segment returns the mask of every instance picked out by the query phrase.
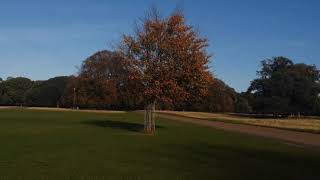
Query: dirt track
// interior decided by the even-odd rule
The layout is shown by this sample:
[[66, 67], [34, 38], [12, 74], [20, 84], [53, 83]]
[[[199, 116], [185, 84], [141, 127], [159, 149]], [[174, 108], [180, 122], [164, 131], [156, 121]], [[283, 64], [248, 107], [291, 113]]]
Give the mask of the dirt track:
[[316, 134], [286, 130], [279, 129], [273, 128], [253, 126], [251, 125], [236, 124], [221, 122], [198, 119], [194, 118], [184, 117], [172, 115], [158, 113], [157, 116], [169, 119], [192, 123], [202, 125], [209, 126], [229, 131], [237, 132], [252, 135], [270, 138], [277, 139], [292, 145], [301, 146], [312, 148], [320, 149], [320, 134]]

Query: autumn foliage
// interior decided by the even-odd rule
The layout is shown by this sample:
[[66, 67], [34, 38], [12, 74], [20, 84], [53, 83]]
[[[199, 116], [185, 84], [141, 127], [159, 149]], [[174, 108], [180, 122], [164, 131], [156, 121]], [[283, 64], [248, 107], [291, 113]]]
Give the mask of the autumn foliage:
[[68, 85], [66, 92], [67, 99], [69, 99], [69, 104], [71, 104], [70, 100], [72, 100], [73, 92], [73, 88], [76, 88], [76, 105], [81, 107], [103, 109], [110, 108], [114, 109], [125, 108], [131, 108], [137, 106], [141, 102], [140, 98], [135, 91], [139, 90], [140, 81], [135, 78], [140, 76], [137, 76], [130, 62], [124, 59], [115, 52], [105, 51], [101, 51], [96, 53], [84, 61], [82, 65], [78, 76], [73, 78]]
[[143, 22], [142, 25], [137, 27], [134, 35], [124, 35], [122, 44], [119, 48], [119, 53], [127, 60], [133, 62], [142, 82], [142, 87], [141, 92], [145, 103], [150, 103], [155, 102], [166, 107], [177, 108], [181, 108], [181, 104], [199, 101], [201, 97], [205, 96], [208, 92], [208, 83], [212, 75], [208, 70], [208, 65], [210, 57], [206, 51], [206, 47], [208, 46], [207, 39], [199, 37], [198, 33], [193, 30], [192, 26], [187, 25], [185, 18], [182, 13], [177, 12], [166, 18], [161, 18], [156, 11], [152, 11]]

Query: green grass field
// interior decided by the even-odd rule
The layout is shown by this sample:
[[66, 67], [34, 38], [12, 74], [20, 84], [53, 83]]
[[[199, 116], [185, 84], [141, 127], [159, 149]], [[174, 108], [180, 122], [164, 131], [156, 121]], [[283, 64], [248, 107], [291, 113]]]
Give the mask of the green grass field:
[[158, 118], [158, 132], [156, 136], [145, 135], [140, 132], [143, 122], [143, 115], [135, 113], [116, 113], [112, 114], [73, 112], [61, 112], [26, 110], [0, 110], [0, 179], [30, 179], [34, 180], [81, 179], [123, 179], [130, 180], [147, 179], [231, 179], [291, 179], [320, 179], [320, 153], [311, 151], [296, 147], [290, 146], [271, 140], [232, 133], [212, 128], [162, 119]]

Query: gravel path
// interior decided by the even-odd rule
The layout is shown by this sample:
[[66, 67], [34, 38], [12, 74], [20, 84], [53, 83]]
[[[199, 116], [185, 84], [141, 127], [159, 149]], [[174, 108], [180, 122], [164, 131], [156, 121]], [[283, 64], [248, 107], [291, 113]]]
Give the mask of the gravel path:
[[157, 113], [157, 116], [169, 119], [181, 121], [191, 123], [213, 127], [229, 131], [237, 132], [246, 134], [258, 136], [270, 138], [277, 139], [291, 145], [307, 147], [308, 148], [313, 148], [320, 149], [320, 134], [316, 134], [304, 132], [300, 132], [273, 128], [254, 126], [251, 125], [235, 124], [223, 122], [213, 121], [199, 119], [172, 115], [167, 114]]

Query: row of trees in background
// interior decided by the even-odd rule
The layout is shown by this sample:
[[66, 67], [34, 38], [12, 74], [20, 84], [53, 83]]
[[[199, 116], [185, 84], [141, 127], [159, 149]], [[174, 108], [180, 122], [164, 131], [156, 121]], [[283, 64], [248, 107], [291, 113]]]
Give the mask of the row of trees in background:
[[[57, 77], [44, 81], [33, 81], [27, 78], [20, 77], [16, 78], [9, 77], [5, 80], [0, 80], [0, 105], [58, 107], [73, 107], [74, 88], [76, 88], [76, 105], [82, 108], [103, 109], [117, 109], [126, 110], [143, 109], [146, 104], [141, 90], [142, 82], [134, 76], [129, 64], [120, 56], [116, 52], [106, 51], [102, 51], [96, 53], [83, 62], [79, 75], [66, 77], [68, 76]], [[189, 103], [185, 101], [180, 101], [174, 102], [174, 98], [170, 103], [163, 101], [159, 101], [157, 105], [159, 109], [199, 111], [214, 112], [233, 112], [266, 114], [283, 115], [320, 115], [320, 75], [319, 71], [314, 65], [298, 64], [294, 64], [290, 59], [283, 57], [276, 57], [274, 58], [262, 61], [262, 68], [258, 73], [258, 78], [253, 80], [247, 92], [238, 93], [232, 88], [227, 85], [221, 80], [211, 77], [208, 86], [208, 94], [197, 102]]]
[[14, 78], [10, 77], [5, 80], [0, 80], [0, 105], [17, 106], [32, 106], [55, 107], [59, 107], [61, 104], [66, 105], [63, 98], [65, 93], [65, 89], [67, 84], [72, 77], [62, 76], [61, 77], [57, 77], [44, 81], [33, 81], [27, 78], [21, 77]]
[[[77, 105], [83, 108], [112, 109], [143, 109], [147, 104], [145, 100], [145, 96], [143, 92], [143, 82], [132, 68], [132, 65], [116, 53], [109, 51], [102, 51], [96, 53], [84, 61], [80, 69], [80, 72], [78, 76], [71, 78], [66, 88], [66, 92], [68, 92], [63, 99], [68, 99], [68, 104], [72, 104], [72, 97], [73, 99], [72, 89], [76, 87]], [[220, 112], [236, 112], [237, 92], [222, 81], [211, 76], [209, 80], [207, 95], [198, 96], [198, 101], [180, 101], [178, 97], [174, 97], [175, 93], [174, 90], [169, 102], [166, 98], [165, 100], [157, 99], [157, 109], [182, 110]]]
[[[140, 88], [141, 82], [131, 79], [126, 79], [130, 76], [122, 75], [124, 68], [116, 58], [109, 58], [116, 53], [108, 51], [101, 51], [88, 58], [83, 65], [83, 71], [77, 76], [64, 76], [56, 77], [43, 81], [33, 81], [24, 77], [20, 77], [14, 78], [10, 77], [5, 80], [0, 80], [0, 105], [5, 106], [24, 106], [47, 107], [61, 107], [72, 108], [74, 95], [76, 98], [75, 105], [81, 108], [92, 109], [136, 110], [144, 108], [145, 104], [143, 100], [143, 95]], [[236, 106], [238, 96], [235, 90], [228, 86], [222, 81], [218, 79], [212, 79], [208, 95], [197, 103], [184, 104], [175, 102], [175, 107], [171, 103], [159, 102], [157, 108], [165, 110], [185, 110], [196, 111], [219, 112], [235, 112], [237, 108]], [[84, 71], [94, 58], [99, 62], [96, 66], [101, 63], [106, 64], [105, 68], [100, 69], [102, 73], [108, 69], [114, 71], [106, 78], [96, 79], [94, 75], [87, 71]], [[73, 88], [77, 89], [75, 94], [74, 93]]]

